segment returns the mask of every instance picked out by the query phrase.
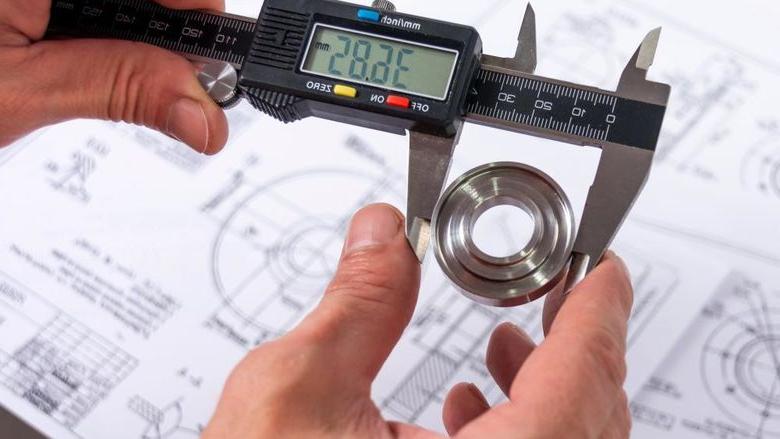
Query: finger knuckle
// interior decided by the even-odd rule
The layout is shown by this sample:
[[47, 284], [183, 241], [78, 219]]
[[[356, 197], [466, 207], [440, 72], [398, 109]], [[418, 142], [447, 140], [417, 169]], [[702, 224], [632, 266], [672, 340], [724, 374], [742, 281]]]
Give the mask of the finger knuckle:
[[335, 296], [346, 296], [358, 302], [358, 306], [377, 307], [391, 306], [394, 292], [399, 289], [397, 276], [385, 264], [377, 264], [375, 256], [372, 252], [364, 252], [345, 258], [339, 271], [327, 290], [327, 294]]
[[[114, 64], [113, 79], [109, 93], [107, 112], [107, 118], [116, 121], [122, 120], [131, 123], [142, 123], [144, 118], [143, 111], [144, 99], [154, 99], [156, 93], [150, 88], [154, 87], [154, 69], [142, 63], [138, 56], [119, 57]], [[131, 43], [130, 52], [137, 47], [137, 43]]]
[[161, 128], [165, 122], [166, 114], [161, 106], [164, 96], [171, 91], [163, 89], [173, 83], [171, 77], [176, 76], [189, 69], [186, 61], [163, 51], [135, 42], [122, 42], [128, 45], [121, 52], [125, 54], [112, 61], [110, 77], [114, 80], [110, 83], [109, 98], [107, 104], [105, 117], [115, 121], [121, 120], [131, 123], [140, 124]]

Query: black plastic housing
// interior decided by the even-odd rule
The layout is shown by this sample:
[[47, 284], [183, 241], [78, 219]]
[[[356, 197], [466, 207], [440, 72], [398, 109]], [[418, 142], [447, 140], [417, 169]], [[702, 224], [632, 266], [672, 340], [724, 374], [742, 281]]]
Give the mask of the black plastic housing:
[[[331, 0], [265, 0], [256, 28], [251, 49], [245, 59], [240, 74], [239, 83], [242, 93], [256, 108], [284, 122], [290, 122], [312, 116], [399, 134], [411, 130], [451, 136], [465, 113], [465, 104], [471, 82], [480, 65], [482, 43], [478, 32], [472, 27], [392, 12], [379, 11], [389, 24], [358, 20], [357, 10], [372, 8]], [[300, 69], [315, 23], [331, 25], [414, 42], [457, 50], [459, 54], [457, 65], [446, 100], [442, 101], [404, 94], [362, 84], [304, 73]], [[371, 95], [392, 95], [407, 96], [416, 108], [404, 109], [390, 106], [383, 102], [371, 102]], [[332, 87], [339, 83], [358, 89], [357, 98], [340, 97], [329, 91], [308, 87], [312, 82]], [[429, 111], [418, 110], [424, 105]]]

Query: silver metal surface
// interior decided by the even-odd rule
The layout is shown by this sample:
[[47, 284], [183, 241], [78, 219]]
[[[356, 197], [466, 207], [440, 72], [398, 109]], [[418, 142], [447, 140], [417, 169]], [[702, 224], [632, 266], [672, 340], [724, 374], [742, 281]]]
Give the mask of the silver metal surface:
[[391, 12], [397, 11], [395, 6], [392, 2], [385, 0], [374, 0], [372, 3], [372, 8], [386, 11]]
[[[611, 244], [644, 187], [652, 167], [654, 151], [630, 147], [611, 143], [601, 145], [602, 154], [595, 178], [587, 198], [577, 239], [574, 247], [575, 259], [584, 260], [586, 265], [585, 273], [590, 272], [601, 259]], [[669, 85], [646, 80], [649, 67], [653, 62], [661, 31], [658, 27], [647, 34], [624, 70], [617, 91], [620, 96], [664, 106], [668, 104], [671, 89]], [[566, 285], [572, 288], [579, 280], [569, 278]]]
[[[459, 178], [446, 190], [435, 210], [432, 235], [436, 257], [445, 274], [469, 297], [481, 303], [496, 306], [514, 306], [530, 302], [563, 285], [569, 263], [575, 236], [575, 218], [570, 202], [563, 191], [549, 176], [532, 167], [516, 163], [504, 162], [485, 165], [472, 170]], [[474, 241], [472, 235], [477, 219], [489, 209], [502, 205], [510, 205], [523, 209], [533, 220], [535, 225], [529, 244], [519, 252], [507, 257], [494, 257], [482, 251]]]
[[236, 69], [230, 64], [226, 62], [214, 62], [204, 65], [198, 72], [198, 80], [209, 95], [217, 104], [224, 108], [230, 108], [236, 105], [239, 100], [239, 96], [237, 92], [238, 80], [238, 74]]
[[586, 277], [590, 263], [590, 258], [588, 255], [581, 253], [573, 253], [570, 265], [563, 291], [564, 295], [565, 295], [572, 291], [576, 285], [580, 283]]
[[514, 58], [503, 58], [490, 55], [482, 55], [481, 62], [483, 66], [492, 66], [514, 72], [534, 73], [537, 65], [537, 47], [536, 34], [535, 13], [531, 5], [528, 3], [524, 16], [518, 38], [518, 44]]
[[459, 122], [456, 135], [449, 137], [445, 137], [412, 131], [410, 135], [410, 148], [407, 205], [407, 238], [418, 259], [422, 264], [430, 242], [431, 224], [433, 213], [449, 174], [454, 149], [459, 140], [463, 124]]
[[651, 31], [647, 34], [638, 48], [624, 69], [619, 83], [617, 89], [617, 93], [621, 96], [659, 105], [667, 106], [671, 89], [668, 84], [658, 83], [647, 80], [648, 69], [652, 66], [662, 30], [660, 27]]
[[595, 178], [588, 195], [573, 252], [588, 256], [587, 273], [600, 261], [604, 253], [608, 249], [643, 188], [651, 170], [654, 153], [653, 151], [613, 144], [607, 144], [602, 147], [602, 154]]

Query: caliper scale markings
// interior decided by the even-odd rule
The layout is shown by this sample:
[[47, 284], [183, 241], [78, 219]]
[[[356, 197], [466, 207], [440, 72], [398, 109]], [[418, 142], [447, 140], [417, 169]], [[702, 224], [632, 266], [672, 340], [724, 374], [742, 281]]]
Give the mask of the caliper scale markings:
[[256, 20], [219, 13], [195, 11], [172, 10], [146, 0], [53, 0], [51, 20], [48, 31], [49, 36], [113, 38], [147, 43], [183, 54], [194, 60], [213, 61], [217, 60], [240, 66], [251, 44]]
[[616, 94], [520, 73], [510, 74], [482, 68], [473, 83], [466, 109], [468, 120], [523, 132], [533, 132], [540, 129], [553, 131], [568, 138], [572, 142], [586, 144], [601, 144], [608, 142], [647, 149], [655, 149], [665, 110], [663, 106], [656, 105], [624, 98]]

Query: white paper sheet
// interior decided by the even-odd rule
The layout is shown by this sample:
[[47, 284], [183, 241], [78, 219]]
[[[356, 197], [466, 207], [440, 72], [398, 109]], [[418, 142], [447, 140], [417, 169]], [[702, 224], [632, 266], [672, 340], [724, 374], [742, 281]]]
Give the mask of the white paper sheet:
[[[780, 437], [775, 406], [777, 369], [773, 366], [778, 350], [774, 342], [780, 336], [775, 321], [780, 298], [780, 253], [775, 245], [780, 239], [777, 223], [780, 213], [775, 206], [766, 206], [761, 209], [752, 208], [763, 194], [749, 193], [729, 200], [730, 209], [717, 208], [721, 192], [712, 190], [712, 184], [690, 181], [681, 186], [675, 199], [668, 202], [666, 209], [688, 217], [690, 222], [671, 231], [670, 222], [663, 211], [649, 211], [645, 207], [658, 204], [661, 193], [649, 190], [634, 222], [653, 230], [665, 230], [678, 236], [678, 240], [701, 250], [698, 257], [727, 263], [732, 272], [719, 286], [712, 298], [632, 403], [632, 412], [635, 419], [633, 436], [637, 438], [669, 437], [674, 438], [718, 437], [767, 439]], [[668, 172], [658, 171], [654, 178], [669, 178]]]
[[[230, 112], [232, 135], [228, 150], [214, 158], [200, 157], [163, 136], [129, 126], [80, 121], [49, 129], [0, 155], [0, 402], [53, 437], [120, 438], [194, 436], [209, 418], [227, 372], [253, 346], [285, 332], [315, 304], [334, 267], [347, 218], [359, 207], [370, 201], [384, 201], [404, 207], [407, 139], [313, 119], [283, 127], [243, 106]], [[771, 191], [734, 177], [735, 159], [729, 155], [703, 154], [693, 169], [678, 166], [680, 153], [709, 139], [704, 133], [723, 124], [724, 117], [706, 100], [694, 125], [687, 110], [671, 114], [660, 169], [668, 174], [654, 180], [634, 220], [628, 222], [616, 245], [633, 270], [637, 291], [637, 305], [631, 327], [628, 392], [634, 395], [731, 269], [731, 250], [716, 258], [702, 257], [721, 236], [730, 236], [735, 223], [714, 221], [710, 242], [683, 239], [697, 229], [699, 202], [717, 212], [752, 194], [756, 201], [775, 200]], [[771, 92], [766, 65], [751, 55], [713, 43], [713, 39], [656, 12], [630, 3], [600, 0], [574, 5], [564, 1], [536, 4], [540, 36], [540, 74], [611, 87], [646, 30], [660, 24], [668, 26], [652, 78], [675, 81], [676, 101], [703, 99], [718, 90], [743, 90], [716, 78], [699, 83], [697, 71], [719, 75], [723, 53], [739, 60], [754, 86], [748, 89], [762, 100], [736, 105], [727, 117], [754, 122], [773, 112], [763, 99]], [[429, 260], [418, 310], [410, 328], [374, 387], [375, 400], [388, 416], [441, 429], [440, 406], [447, 387], [459, 381], [476, 382], [493, 402], [501, 398], [481, 363], [489, 331], [502, 320], [514, 320], [539, 338], [539, 303], [509, 311], [480, 307], [458, 296]], [[468, 125], [457, 154], [453, 177], [482, 162], [511, 159], [541, 167], [568, 192], [579, 215], [598, 159], [598, 152]], [[398, 1], [402, 10], [478, 25], [489, 53], [510, 53], [525, 2], [498, 1], [479, 10], [472, 3]], [[669, 203], [690, 180], [723, 194], [719, 197], [679, 197], [691, 211], [679, 210]], [[252, 15], [260, 8], [255, 2], [242, 1], [229, 4], [231, 11]], [[757, 202], [749, 201], [746, 210], [760, 212]], [[696, 170], [707, 167], [717, 179]], [[700, 133], [678, 139], [680, 132]], [[706, 14], [726, 14], [713, 7]]]
[[632, 404], [635, 438], [700, 438], [715, 437], [767, 439], [780, 437], [780, 416], [778, 412], [778, 365], [777, 361], [780, 303], [780, 287], [776, 268], [767, 273], [755, 268], [745, 271], [734, 271], [722, 284], [718, 293], [704, 309], [682, 343], [670, 354], [666, 362]]

